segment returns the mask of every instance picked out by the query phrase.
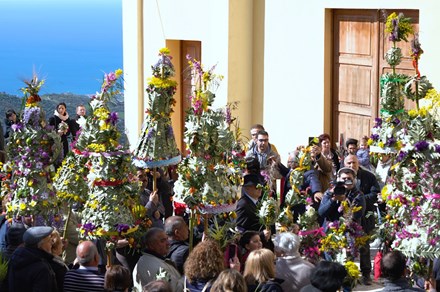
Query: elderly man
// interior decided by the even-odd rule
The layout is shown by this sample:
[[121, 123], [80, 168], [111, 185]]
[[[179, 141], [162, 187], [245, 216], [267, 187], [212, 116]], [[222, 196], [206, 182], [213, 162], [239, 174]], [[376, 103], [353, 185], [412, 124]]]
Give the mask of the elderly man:
[[104, 274], [100, 273], [98, 269], [98, 266], [100, 259], [96, 245], [91, 241], [84, 241], [78, 245], [76, 250], [77, 260], [80, 266], [78, 269], [68, 271], [65, 276], [64, 285], [64, 291], [67, 292], [94, 291], [103, 291], [104, 287]]
[[57, 291], [57, 285], [54, 271], [50, 266], [53, 256], [51, 252], [52, 245], [51, 234], [54, 228], [43, 226], [28, 228], [23, 235], [24, 246], [16, 249], [12, 255], [8, 267], [8, 275], [9, 291]]
[[165, 231], [159, 228], [151, 227], [143, 237], [143, 243], [145, 247], [145, 252], [138, 261], [133, 272], [133, 280], [135, 291], [142, 292], [142, 287], [151, 282], [156, 280], [156, 276], [160, 271], [165, 272], [169, 276], [171, 288], [175, 291], [183, 291], [183, 280], [178, 270], [174, 266], [174, 264], [165, 258], [169, 251], [170, 245]]
[[189, 230], [188, 226], [182, 217], [178, 216], [171, 216], [166, 219], [164, 229], [166, 234], [167, 234], [170, 245], [170, 248], [167, 257], [172, 260], [181, 274], [183, 275], [184, 272], [183, 269], [184, 264], [189, 254], [189, 246], [187, 241], [189, 234]]
[[[360, 167], [357, 156], [350, 154], [345, 158], [344, 163], [346, 167], [350, 167], [357, 172], [357, 187], [364, 195], [366, 203], [365, 214], [367, 215], [376, 212], [376, 205], [378, 198], [378, 194], [380, 191], [380, 187], [376, 177], [373, 173]], [[372, 269], [370, 255], [370, 246], [369, 242], [366, 242], [365, 247], [360, 249], [360, 267], [362, 274], [361, 282], [365, 285], [371, 285], [371, 271]], [[363, 216], [362, 221], [362, 226], [365, 232], [369, 234], [375, 229], [375, 216]]]
[[274, 240], [275, 252], [277, 256], [276, 267], [276, 277], [284, 280], [284, 282], [280, 284], [284, 291], [299, 291], [304, 287], [310, 284], [310, 277], [315, 266], [302, 258], [299, 252], [300, 244], [300, 237], [294, 233], [284, 232], [277, 235]]

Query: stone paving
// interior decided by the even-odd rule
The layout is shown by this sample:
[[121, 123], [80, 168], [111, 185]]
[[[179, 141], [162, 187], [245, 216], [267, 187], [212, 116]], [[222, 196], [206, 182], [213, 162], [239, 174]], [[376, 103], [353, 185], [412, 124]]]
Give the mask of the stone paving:
[[[359, 284], [354, 287], [353, 291], [372, 291], [370, 292], [376, 291], [380, 291], [383, 289], [383, 285], [381, 284], [380, 279], [377, 281], [374, 280], [374, 276], [372, 274], [371, 277], [373, 281], [372, 285], [367, 286]], [[376, 248], [375, 248], [371, 248], [371, 259], [373, 268], [374, 270], [374, 265], [373, 265], [375, 254], [376, 256], [377, 250]]]

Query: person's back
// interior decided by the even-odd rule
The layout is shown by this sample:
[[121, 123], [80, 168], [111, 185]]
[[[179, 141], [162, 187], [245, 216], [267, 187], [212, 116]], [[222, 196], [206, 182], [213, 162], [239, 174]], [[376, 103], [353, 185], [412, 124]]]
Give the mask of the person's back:
[[[393, 250], [384, 255], [381, 261], [381, 267], [382, 277], [385, 278], [383, 292], [401, 292], [424, 291], [426, 290], [416, 287], [412, 287], [409, 282], [405, 276], [406, 272], [406, 259], [402, 252], [397, 250]], [[427, 289], [431, 291], [437, 291], [434, 289]]]
[[69, 270], [66, 274], [64, 280], [64, 292], [99, 291], [104, 291], [104, 275], [99, 272], [98, 269], [99, 258], [98, 251], [94, 243], [90, 241], [85, 241], [78, 245], [77, 250], [77, 259], [80, 266], [78, 269]]
[[23, 239], [25, 246], [17, 248], [12, 255], [8, 265], [8, 277], [9, 291], [13, 292], [16, 291], [24, 292], [29, 291], [57, 291], [57, 286], [54, 272], [50, 266], [49, 261], [51, 261], [54, 255], [50, 254], [51, 244], [50, 234], [52, 233], [52, 227], [40, 227], [42, 226], [29, 228], [24, 234]]

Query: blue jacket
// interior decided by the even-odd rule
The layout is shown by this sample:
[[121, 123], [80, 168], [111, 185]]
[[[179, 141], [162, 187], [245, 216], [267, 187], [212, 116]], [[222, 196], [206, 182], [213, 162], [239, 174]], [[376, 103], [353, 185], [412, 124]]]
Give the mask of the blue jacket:
[[[318, 210], [318, 214], [324, 218], [325, 218], [324, 226], [326, 226], [328, 222], [332, 222], [338, 220], [343, 215], [338, 210], [341, 205], [341, 202], [332, 199], [332, 192], [329, 190], [327, 190], [324, 195]], [[346, 200], [355, 206], [360, 206], [363, 208], [354, 214], [353, 213], [354, 218], [352, 218], [360, 223], [362, 218], [365, 213], [365, 199], [363, 194], [354, 187], [346, 196]]]

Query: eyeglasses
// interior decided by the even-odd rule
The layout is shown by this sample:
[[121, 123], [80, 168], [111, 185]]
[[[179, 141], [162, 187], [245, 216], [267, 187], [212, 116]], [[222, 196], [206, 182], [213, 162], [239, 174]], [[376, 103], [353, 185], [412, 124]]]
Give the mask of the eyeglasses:
[[259, 142], [268, 142], [268, 139], [258, 139]]

